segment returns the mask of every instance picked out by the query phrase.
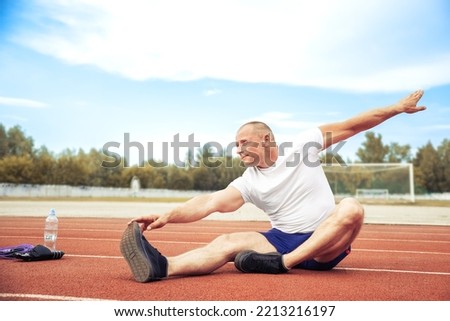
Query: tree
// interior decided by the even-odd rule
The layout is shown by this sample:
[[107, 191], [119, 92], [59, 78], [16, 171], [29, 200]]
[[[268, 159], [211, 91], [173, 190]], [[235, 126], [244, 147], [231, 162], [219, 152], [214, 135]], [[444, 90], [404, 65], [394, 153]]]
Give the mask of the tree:
[[8, 147], [8, 139], [5, 127], [0, 122], [0, 159], [7, 155], [9, 150]]
[[213, 168], [208, 168], [203, 165], [202, 164], [199, 168], [195, 168], [191, 170], [191, 175], [193, 176], [194, 186], [193, 186], [195, 190], [204, 190], [208, 191], [212, 190], [216, 190], [217, 178], [214, 172]]
[[218, 163], [218, 158], [223, 157], [219, 153], [216, 149], [212, 144], [205, 144], [202, 148], [198, 150], [196, 157], [195, 163], [196, 167], [200, 166], [200, 167], [204, 166], [208, 168], [212, 168], [217, 167], [220, 165], [220, 160]]
[[33, 158], [33, 172], [32, 179], [30, 183], [37, 184], [54, 184], [54, 170], [56, 163], [54, 156], [45, 146], [41, 146], [36, 152]]
[[86, 185], [87, 178], [89, 173], [87, 167], [82, 165], [84, 164], [79, 161], [75, 155], [71, 150], [67, 149], [59, 156], [56, 162], [54, 173], [55, 177], [55, 183], [59, 184], [79, 186], [80, 185]]
[[19, 156], [15, 155], [8, 155], [0, 160], [0, 182], [19, 184], [26, 184], [32, 182], [33, 172], [33, 162], [32, 158], [28, 155], [23, 155]]
[[425, 146], [418, 149], [414, 162], [416, 184], [418, 190], [423, 189], [429, 193], [438, 192], [442, 192], [441, 185], [441, 168], [438, 151], [434, 147], [430, 141]]
[[384, 162], [385, 158], [389, 151], [389, 146], [382, 144], [382, 138], [381, 134], [375, 135], [375, 133], [370, 131], [365, 134], [366, 140], [362, 145], [357, 151], [357, 156], [362, 163], [380, 163]]
[[196, 155], [195, 164], [195, 168], [191, 168], [190, 173], [193, 178], [193, 186], [195, 190], [217, 190], [218, 174], [218, 169], [221, 165], [221, 157], [215, 149], [215, 147], [210, 144], [205, 144], [203, 148], [199, 149]]
[[245, 170], [245, 166], [241, 162], [240, 157], [235, 157], [227, 156], [221, 159], [222, 164], [217, 170], [217, 178], [216, 189], [222, 189], [226, 188], [229, 184], [231, 182], [238, 177], [242, 175]]
[[441, 176], [440, 187], [443, 192], [450, 192], [450, 140], [448, 139], [444, 139], [440, 145], [438, 147], [437, 151], [440, 162], [441, 172]]
[[161, 188], [159, 189], [167, 188], [168, 184], [168, 173], [167, 168], [159, 167], [157, 167], [153, 172], [151, 181], [149, 183], [148, 187], [151, 188]]
[[186, 156], [186, 167], [198, 167], [198, 165], [199, 165], [195, 159], [195, 152], [190, 148], [187, 153]]
[[396, 163], [407, 162], [407, 163], [411, 162], [411, 152], [410, 154], [411, 149], [410, 145], [401, 145], [397, 143], [394, 142], [389, 145], [388, 153], [386, 157], [386, 161], [390, 163]]
[[166, 186], [170, 189], [181, 190], [192, 190], [194, 186], [192, 177], [190, 176], [184, 168], [179, 168], [174, 165], [173, 165], [169, 167], [168, 186]]
[[16, 125], [8, 130], [7, 135], [7, 140], [8, 150], [7, 154], [21, 156], [25, 155], [29, 155], [29, 156], [33, 155], [33, 147], [34, 143], [32, 137], [26, 137], [20, 126]]

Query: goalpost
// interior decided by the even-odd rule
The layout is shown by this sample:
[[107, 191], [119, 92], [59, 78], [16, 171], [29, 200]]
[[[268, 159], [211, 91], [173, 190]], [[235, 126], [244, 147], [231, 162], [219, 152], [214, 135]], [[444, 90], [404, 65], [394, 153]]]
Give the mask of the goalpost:
[[332, 164], [322, 164], [323, 168], [335, 196], [339, 197], [352, 196], [358, 199], [369, 200], [404, 200], [415, 203], [414, 180], [413, 164], [409, 163], [354, 163], [343, 165], [334, 163]]

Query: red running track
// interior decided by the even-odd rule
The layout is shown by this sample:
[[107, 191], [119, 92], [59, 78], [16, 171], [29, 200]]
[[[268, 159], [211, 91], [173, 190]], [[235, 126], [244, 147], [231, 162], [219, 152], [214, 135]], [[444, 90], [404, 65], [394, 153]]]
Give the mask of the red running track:
[[[120, 254], [119, 244], [122, 233], [126, 226], [127, 219], [86, 218], [61, 218], [58, 247], [66, 253], [63, 259], [55, 261], [27, 262], [16, 260], [0, 260], [0, 300], [99, 300], [190, 301], [258, 301], [262, 300], [279, 301], [450, 301], [450, 226], [365, 225], [353, 246], [353, 251], [336, 269], [326, 272], [295, 270], [283, 275], [244, 274], [237, 271], [231, 262], [210, 275], [178, 278], [143, 284], [134, 281], [126, 263]], [[172, 224], [145, 234], [150, 242], [164, 254], [171, 256], [203, 245], [223, 233], [253, 230], [265, 230], [270, 227], [267, 222], [201, 221], [189, 224]], [[1, 217], [0, 246], [18, 245], [23, 243], [42, 244], [43, 218]], [[47, 278], [50, 273], [54, 275], [53, 280]]]

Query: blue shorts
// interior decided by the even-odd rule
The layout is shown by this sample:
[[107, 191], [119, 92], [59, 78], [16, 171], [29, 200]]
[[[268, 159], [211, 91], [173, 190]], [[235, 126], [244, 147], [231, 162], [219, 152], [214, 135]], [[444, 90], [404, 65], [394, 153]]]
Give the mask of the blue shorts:
[[[292, 234], [286, 233], [274, 228], [273, 228], [266, 232], [260, 232], [276, 249], [279, 253], [284, 254], [291, 252], [307, 240], [314, 232], [306, 233], [296, 233]], [[298, 268], [312, 270], [331, 270], [351, 252], [351, 246], [342, 253], [334, 259], [332, 261], [324, 263], [315, 261], [314, 259], [304, 261], [293, 267]]]

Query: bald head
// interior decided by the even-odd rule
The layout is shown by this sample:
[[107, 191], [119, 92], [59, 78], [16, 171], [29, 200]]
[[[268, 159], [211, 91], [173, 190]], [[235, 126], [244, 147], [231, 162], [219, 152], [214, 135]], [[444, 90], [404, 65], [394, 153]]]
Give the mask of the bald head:
[[244, 129], [250, 128], [252, 131], [262, 137], [263, 136], [267, 134], [269, 134], [272, 142], [273, 141], [275, 140], [273, 132], [269, 126], [266, 123], [258, 121], [252, 121], [244, 124], [238, 129], [238, 133]]

